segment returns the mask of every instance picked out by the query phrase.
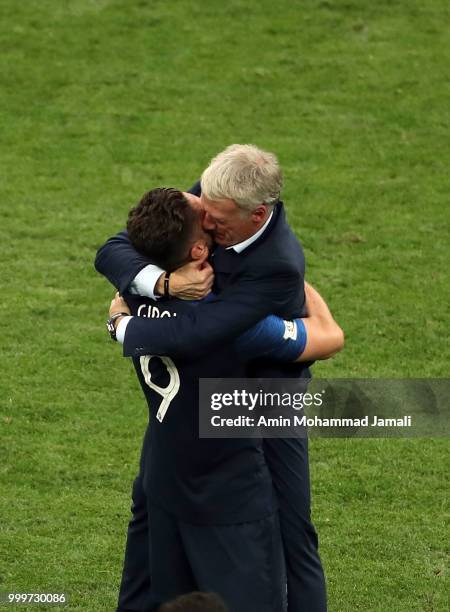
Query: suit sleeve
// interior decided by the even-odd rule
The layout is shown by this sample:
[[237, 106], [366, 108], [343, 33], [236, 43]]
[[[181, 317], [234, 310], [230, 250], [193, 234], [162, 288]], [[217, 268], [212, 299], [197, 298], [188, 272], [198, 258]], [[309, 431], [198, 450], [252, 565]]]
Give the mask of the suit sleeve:
[[182, 358], [193, 358], [198, 357], [223, 344], [231, 341], [260, 320], [270, 314], [276, 314], [282, 310], [287, 300], [296, 296], [303, 281], [297, 269], [284, 267], [280, 269], [272, 268], [269, 274], [265, 269], [259, 274], [244, 274], [218, 296], [211, 300], [201, 303], [189, 313], [177, 317], [154, 320], [146, 318], [134, 317], [128, 322], [124, 342], [124, 355], [137, 357], [148, 354], [161, 355]]
[[148, 258], [142, 255], [134, 248], [129, 239], [126, 230], [120, 232], [115, 236], [111, 238], [98, 250], [95, 261], [95, 267], [98, 272], [104, 276], [122, 293], [124, 293], [136, 276], [143, 268], [152, 263]]

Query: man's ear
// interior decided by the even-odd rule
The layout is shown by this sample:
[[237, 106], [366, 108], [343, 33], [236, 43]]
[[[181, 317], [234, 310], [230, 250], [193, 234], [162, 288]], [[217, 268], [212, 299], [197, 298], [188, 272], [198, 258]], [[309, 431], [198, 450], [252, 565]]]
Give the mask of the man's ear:
[[202, 240], [197, 240], [191, 248], [190, 252], [191, 260], [197, 261], [195, 260], [203, 259], [208, 256], [209, 250], [206, 241]]
[[251, 216], [253, 221], [258, 223], [262, 221], [265, 217], [267, 212], [267, 209], [265, 205], [262, 204], [252, 211]]

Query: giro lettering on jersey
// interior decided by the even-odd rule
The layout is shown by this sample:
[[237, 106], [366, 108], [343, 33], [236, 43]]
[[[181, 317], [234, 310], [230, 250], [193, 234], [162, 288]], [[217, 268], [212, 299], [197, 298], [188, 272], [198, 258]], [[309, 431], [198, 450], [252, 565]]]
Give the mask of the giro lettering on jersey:
[[177, 317], [177, 313], [175, 312], [172, 313], [167, 310], [161, 310], [156, 306], [149, 304], [141, 304], [138, 309], [137, 316], [149, 318]]

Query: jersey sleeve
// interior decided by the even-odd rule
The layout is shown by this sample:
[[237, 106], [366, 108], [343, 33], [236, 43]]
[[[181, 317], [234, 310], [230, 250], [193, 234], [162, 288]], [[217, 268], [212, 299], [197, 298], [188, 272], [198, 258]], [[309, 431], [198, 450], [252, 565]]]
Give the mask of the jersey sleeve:
[[302, 319], [296, 319], [293, 321], [288, 321], [274, 315], [269, 315], [238, 337], [235, 341], [235, 350], [246, 359], [251, 359], [259, 357], [269, 358], [284, 362], [294, 362], [304, 350], [306, 345], [307, 335], [306, 329]]

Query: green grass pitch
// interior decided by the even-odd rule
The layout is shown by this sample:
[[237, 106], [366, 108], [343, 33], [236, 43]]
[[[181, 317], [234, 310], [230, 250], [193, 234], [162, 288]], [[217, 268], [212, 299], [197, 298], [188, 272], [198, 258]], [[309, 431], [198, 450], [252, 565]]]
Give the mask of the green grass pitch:
[[[315, 366], [315, 377], [448, 377], [449, 368], [449, 192], [450, 6], [445, 0], [279, 0], [178, 1], [146, 0], [0, 0], [1, 66], [0, 127], [0, 262], [2, 279], [0, 405], [0, 591], [67, 592], [71, 601], [65, 609], [95, 612], [114, 609], [120, 573], [131, 483], [136, 469], [147, 410], [130, 365], [107, 338], [104, 323], [112, 291], [92, 268], [96, 247], [123, 226], [127, 211], [147, 189], [162, 185], [188, 188], [216, 152], [233, 142], [253, 142], [278, 154], [285, 174], [284, 196], [290, 221], [305, 246], [308, 279], [322, 291], [346, 333], [346, 350], [332, 361]], [[448, 610], [448, 439], [410, 440], [314, 440], [311, 444], [313, 510], [327, 576], [331, 612], [443, 612]]]

